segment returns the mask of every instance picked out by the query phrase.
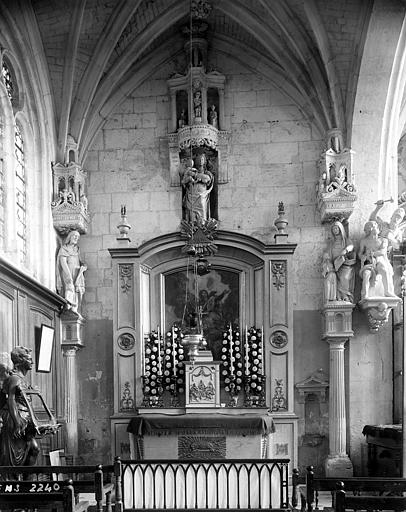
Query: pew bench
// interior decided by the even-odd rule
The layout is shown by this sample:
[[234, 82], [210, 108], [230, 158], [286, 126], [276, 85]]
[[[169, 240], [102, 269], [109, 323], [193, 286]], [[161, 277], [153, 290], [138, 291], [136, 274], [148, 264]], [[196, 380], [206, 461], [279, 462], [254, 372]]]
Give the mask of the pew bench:
[[[312, 512], [319, 509], [319, 495], [326, 492], [331, 494], [331, 507], [334, 508], [338, 482], [342, 483], [347, 494], [347, 500], [349, 492], [360, 497], [368, 497], [373, 498], [375, 494], [384, 497], [384, 495], [395, 495], [406, 491], [406, 479], [400, 478], [378, 477], [349, 477], [345, 478], [331, 477], [315, 478], [313, 470], [313, 466], [307, 467], [306, 480], [304, 484], [300, 482], [298, 471], [294, 469], [292, 480], [293, 489], [292, 496], [292, 503], [295, 508], [297, 505], [297, 494], [299, 494], [301, 503], [300, 508], [302, 512]], [[362, 494], [368, 496], [360, 496]]]
[[18, 509], [59, 510], [63, 510], [63, 512], [86, 512], [89, 505], [89, 501], [77, 501], [75, 498], [75, 490], [71, 480], [65, 481], [29, 481], [5, 480], [0, 482], [0, 508], [2, 511]]
[[33, 483], [42, 483], [45, 485], [50, 481], [56, 481], [60, 483], [67, 479], [71, 479], [75, 494], [75, 501], [78, 502], [80, 494], [92, 494], [96, 503], [96, 512], [102, 512], [105, 505], [105, 512], [112, 512], [112, 494], [114, 489], [113, 472], [113, 466], [73, 465], [63, 466], [26, 466], [10, 467], [4, 466], [0, 467], [0, 480], [9, 479], [10, 475], [18, 474], [22, 481], [29, 481]]
[[370, 495], [365, 496], [349, 494], [343, 482], [337, 482], [337, 490], [335, 496], [335, 503], [334, 512], [344, 512], [347, 510], [386, 511], [401, 511], [406, 510], [406, 497], [401, 496], [385, 495], [372, 496]]

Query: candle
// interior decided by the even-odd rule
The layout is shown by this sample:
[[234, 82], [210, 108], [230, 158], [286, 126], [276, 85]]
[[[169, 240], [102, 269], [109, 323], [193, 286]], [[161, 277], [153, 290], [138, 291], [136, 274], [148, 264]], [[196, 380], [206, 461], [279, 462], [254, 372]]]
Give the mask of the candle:
[[158, 371], [159, 375], [162, 375], [162, 367], [161, 350], [160, 331], [159, 325], [157, 328], [157, 332], [158, 340], [157, 339], [158, 345]]
[[232, 376], [234, 372], [233, 357], [233, 343], [232, 328], [230, 323], [229, 331], [230, 345], [229, 343], [230, 349], [230, 375]]
[[262, 324], [261, 331], [261, 361], [262, 375], [264, 375], [264, 360], [265, 362], [264, 353], [263, 334], [263, 326]]
[[248, 333], [247, 324], [245, 327], [245, 375], [248, 376], [249, 374], [249, 356], [248, 337]]
[[174, 327], [172, 327], [172, 342], [173, 360], [173, 372], [175, 379], [176, 377], [176, 345], [175, 336]]

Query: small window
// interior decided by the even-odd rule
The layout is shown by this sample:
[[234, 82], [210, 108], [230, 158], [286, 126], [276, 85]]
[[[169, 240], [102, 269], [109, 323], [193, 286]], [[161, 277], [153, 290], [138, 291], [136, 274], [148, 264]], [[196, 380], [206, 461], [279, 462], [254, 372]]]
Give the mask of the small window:
[[12, 75], [9, 68], [5, 62], [3, 60], [2, 67], [2, 74], [4, 83], [6, 88], [7, 94], [12, 103], [15, 97], [15, 89], [14, 87]]

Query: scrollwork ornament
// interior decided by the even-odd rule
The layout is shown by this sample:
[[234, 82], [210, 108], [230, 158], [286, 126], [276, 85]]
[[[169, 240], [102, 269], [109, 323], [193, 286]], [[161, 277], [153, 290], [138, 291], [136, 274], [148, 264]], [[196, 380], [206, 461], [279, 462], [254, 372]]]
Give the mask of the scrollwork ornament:
[[276, 288], [278, 291], [285, 286], [286, 276], [286, 262], [280, 261], [278, 262], [272, 262], [271, 270], [273, 275], [273, 284]]
[[288, 342], [288, 337], [287, 335], [284, 331], [278, 330], [272, 333], [270, 337], [270, 344], [274, 347], [280, 349], [286, 346]]
[[117, 341], [117, 342], [119, 346], [122, 350], [131, 350], [135, 345], [135, 339], [133, 335], [129, 333], [125, 333], [120, 335]]
[[132, 285], [133, 267], [132, 265], [120, 265], [119, 268], [121, 284], [121, 288], [124, 293], [128, 293], [128, 292], [131, 288]]
[[124, 388], [122, 392], [122, 397], [120, 403], [120, 411], [129, 411], [134, 409], [134, 400], [131, 393], [131, 388], [130, 381], [129, 383], [128, 381], [124, 383]]

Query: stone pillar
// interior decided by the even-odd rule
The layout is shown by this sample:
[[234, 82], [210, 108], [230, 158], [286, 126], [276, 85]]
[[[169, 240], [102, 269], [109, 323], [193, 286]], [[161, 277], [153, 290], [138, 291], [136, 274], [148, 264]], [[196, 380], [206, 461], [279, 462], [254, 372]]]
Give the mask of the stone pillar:
[[208, 121], [207, 116], [207, 108], [208, 110], [207, 101], [207, 89], [208, 88], [204, 87], [202, 89], [202, 122], [203, 124], [207, 124]]
[[176, 95], [176, 91], [171, 91], [170, 97], [171, 99], [171, 114], [172, 120], [171, 127], [171, 131], [176, 132], [178, 127], [177, 125], [178, 123], [177, 114]]
[[224, 94], [224, 89], [220, 89], [218, 90], [219, 94], [219, 111], [218, 116], [219, 114], [219, 120], [218, 118], [219, 124], [218, 129], [221, 130], [225, 130], [225, 110], [224, 112], [225, 107]]
[[353, 475], [353, 466], [346, 452], [346, 415], [345, 392], [344, 351], [344, 349], [347, 338], [327, 338], [330, 348], [329, 414], [329, 454], [325, 464], [326, 477], [345, 477]]
[[82, 316], [70, 310], [63, 312], [61, 316], [62, 328], [62, 347], [64, 359], [64, 416], [66, 419], [65, 430], [66, 428], [66, 436], [65, 447], [66, 453], [72, 456], [75, 462], [78, 454], [78, 415], [77, 411], [79, 402], [78, 397], [78, 390], [77, 363], [76, 356], [79, 349], [83, 347], [82, 336], [84, 321]]
[[66, 452], [72, 456], [75, 461], [78, 453], [78, 416], [77, 412], [78, 402], [77, 396], [78, 392], [77, 385], [77, 375], [76, 354], [78, 347], [72, 346], [63, 348], [63, 353], [65, 360], [65, 407], [66, 429]]

